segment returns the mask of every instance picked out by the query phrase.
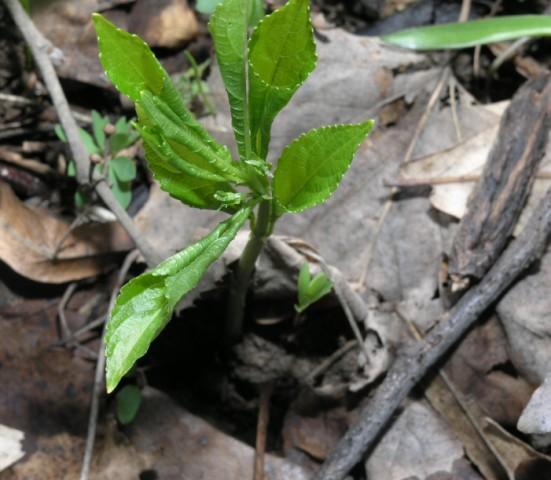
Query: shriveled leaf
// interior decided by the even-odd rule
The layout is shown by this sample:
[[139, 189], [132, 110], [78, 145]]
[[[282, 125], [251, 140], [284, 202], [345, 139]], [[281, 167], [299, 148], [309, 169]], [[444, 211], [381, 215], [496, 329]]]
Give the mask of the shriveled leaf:
[[116, 395], [116, 408], [117, 418], [121, 424], [125, 425], [131, 423], [134, 419], [138, 412], [141, 404], [142, 399], [141, 390], [135, 385], [125, 385]]
[[290, 0], [288, 3], [259, 22], [252, 35], [249, 45], [249, 77], [250, 89], [249, 96], [251, 123], [252, 148], [262, 158], [266, 157], [270, 136], [271, 125], [276, 115], [289, 101], [295, 92], [306, 79], [315, 67], [316, 61], [315, 45], [312, 26], [310, 20], [309, 0]]
[[245, 144], [247, 134], [245, 130], [249, 128], [248, 121], [246, 86], [246, 74], [247, 44], [248, 40], [247, 31], [248, 24], [247, 13], [250, 8], [250, 0], [224, 0], [216, 8], [209, 22], [209, 30], [213, 36], [218, 63], [228, 96], [232, 119], [232, 124], [240, 156], [244, 158], [246, 149]]
[[184, 295], [197, 285], [208, 267], [222, 254], [250, 214], [250, 208], [244, 208], [227, 220], [221, 223], [209, 234], [199, 241], [161, 263], [158, 267], [135, 278], [126, 284], [121, 290], [107, 326], [106, 339], [106, 375], [107, 391], [111, 392], [139, 358], [146, 353], [151, 343], [166, 325], [176, 305]]
[[551, 15], [515, 15], [476, 20], [460, 23], [453, 23], [411, 28], [383, 36], [385, 42], [407, 48], [422, 50], [437, 49], [458, 49], [491, 43], [502, 42], [528, 36], [551, 36]]
[[283, 211], [298, 212], [324, 202], [335, 191], [343, 176], [349, 167], [359, 146], [371, 130], [374, 122], [370, 120], [363, 123], [357, 124], [329, 126], [311, 130], [297, 138], [285, 148], [278, 162], [273, 181], [275, 199]]

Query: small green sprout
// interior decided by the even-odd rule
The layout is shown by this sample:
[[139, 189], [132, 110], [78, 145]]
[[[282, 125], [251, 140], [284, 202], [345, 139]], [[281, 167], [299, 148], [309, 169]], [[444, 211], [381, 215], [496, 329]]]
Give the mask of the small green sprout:
[[325, 273], [319, 272], [313, 279], [311, 276], [308, 263], [304, 263], [301, 268], [299, 274], [297, 288], [298, 286], [298, 303], [295, 307], [295, 309], [299, 314], [301, 313], [312, 304], [316, 302], [329, 293], [332, 288], [332, 283]]
[[267, 158], [273, 121], [314, 69], [317, 61], [308, 0], [292, 0], [258, 22], [251, 33], [251, 20], [257, 0], [221, 0], [210, 19], [209, 29], [214, 41], [217, 60], [228, 97], [238, 156], [235, 160], [229, 148], [217, 142], [189, 111], [169, 76], [143, 40], [120, 29], [97, 13], [93, 17], [98, 39], [100, 61], [108, 77], [118, 89], [135, 103], [138, 120], [136, 127], [143, 140], [146, 160], [161, 188], [187, 205], [196, 208], [224, 211], [230, 215], [203, 238], [123, 286], [111, 314], [106, 331], [106, 383], [108, 393], [112, 391], [168, 323], [175, 307], [185, 295], [197, 285], [210, 265], [222, 255], [239, 230], [248, 222], [250, 227], [249, 240], [236, 266], [229, 293], [225, 338], [229, 343], [241, 337], [246, 294], [257, 259], [276, 222], [284, 215], [297, 213], [323, 203], [333, 194], [350, 165], [359, 147], [373, 127], [373, 120], [368, 120], [355, 124], [330, 125], [305, 132], [285, 147], [274, 168]]
[[[79, 132], [88, 154], [96, 163], [94, 168], [108, 179], [113, 194], [123, 208], [129, 207], [132, 196], [131, 185], [136, 176], [136, 166], [133, 159], [121, 154], [123, 150], [135, 143], [139, 136], [125, 117], [120, 117], [114, 126], [110, 124], [109, 119], [101, 115], [93, 109], [92, 114], [92, 135], [80, 127]], [[89, 202], [82, 192], [78, 191], [75, 194], [75, 206], [80, 209], [85, 207]], [[56, 125], [55, 132], [60, 140], [67, 143], [67, 139], [64, 130], [60, 125]], [[67, 166], [67, 174], [73, 178], [76, 174], [76, 167], [72, 159]]]
[[116, 413], [117, 419], [122, 425], [126, 425], [132, 422], [136, 416], [139, 410], [141, 404], [142, 398], [141, 390], [135, 385], [126, 385], [118, 391], [116, 395]]

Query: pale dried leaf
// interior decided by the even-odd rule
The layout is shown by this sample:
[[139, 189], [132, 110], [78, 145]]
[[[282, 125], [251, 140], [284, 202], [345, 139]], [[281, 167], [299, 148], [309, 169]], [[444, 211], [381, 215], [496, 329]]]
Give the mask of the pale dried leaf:
[[22, 431], [0, 424], [0, 472], [13, 464], [22, 458], [25, 454], [22, 446], [25, 435]]
[[438, 472], [453, 472], [455, 462], [463, 457], [463, 446], [456, 437], [434, 411], [421, 402], [412, 402], [404, 409], [379, 442], [366, 462], [366, 469], [369, 478], [380, 480], [404, 480], [414, 478], [423, 480]]

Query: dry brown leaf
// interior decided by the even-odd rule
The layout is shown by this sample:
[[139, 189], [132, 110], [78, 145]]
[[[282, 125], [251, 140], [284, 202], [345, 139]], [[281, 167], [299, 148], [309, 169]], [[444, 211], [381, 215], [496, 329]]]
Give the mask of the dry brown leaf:
[[36, 281], [48, 283], [63, 283], [93, 276], [106, 270], [114, 263], [112, 253], [132, 249], [132, 244], [126, 233], [118, 223], [84, 224], [69, 232], [70, 224], [53, 216], [43, 209], [28, 206], [21, 202], [8, 185], [0, 181], [0, 259], [21, 275]]
[[[407, 182], [432, 184], [433, 188], [430, 199], [433, 206], [437, 209], [457, 218], [461, 218], [465, 212], [468, 197], [474, 185], [481, 173], [497, 134], [502, 113], [507, 106], [507, 101], [482, 107], [493, 114], [493, 120], [488, 127], [451, 148], [423, 157], [415, 159], [403, 167], [401, 171], [401, 178]], [[515, 233], [519, 231], [526, 222], [533, 207], [537, 204], [551, 182], [551, 148], [540, 164], [538, 175], [527, 205], [518, 223]]]
[[379, 442], [366, 462], [367, 477], [379, 480], [404, 480], [414, 478], [423, 480], [430, 476], [439, 472], [453, 473], [455, 462], [463, 457], [463, 447], [461, 443], [449, 428], [432, 409], [428, 407], [422, 402], [413, 402], [407, 405]]
[[[241, 480], [253, 478], [254, 449], [222, 432], [200, 418], [195, 416], [178, 405], [166, 395], [150, 387], [143, 390], [143, 402], [136, 418], [127, 430], [128, 440], [118, 443], [117, 448], [113, 448], [113, 444], [108, 442], [96, 459], [91, 480], [100, 480], [115, 478], [138, 478], [140, 471], [154, 472], [159, 479], [222, 480]], [[273, 455], [266, 454], [265, 480], [307, 480], [308, 476], [301, 468]], [[128, 476], [130, 459], [134, 471]]]
[[527, 444], [503, 429], [500, 425], [489, 418], [485, 418], [484, 432], [492, 443], [494, 447], [499, 453], [503, 460], [506, 466], [508, 475], [510, 480], [527, 480], [546, 479], [551, 478], [551, 457], [545, 455], [535, 450]]
[[548, 250], [537, 266], [532, 269], [506, 293], [497, 306], [497, 311], [506, 333], [509, 344], [511, 360], [517, 369], [523, 376], [536, 385], [542, 384], [551, 364], [551, 324], [549, 320], [549, 313], [551, 309], [551, 297], [548, 292], [551, 279], [551, 254]]

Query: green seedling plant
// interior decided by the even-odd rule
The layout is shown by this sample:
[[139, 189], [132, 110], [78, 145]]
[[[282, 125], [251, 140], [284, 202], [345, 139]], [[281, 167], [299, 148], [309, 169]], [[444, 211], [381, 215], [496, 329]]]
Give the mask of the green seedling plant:
[[299, 273], [297, 286], [298, 296], [298, 304], [294, 306], [296, 311], [299, 315], [311, 305], [321, 299], [331, 291], [333, 286], [331, 281], [325, 273], [320, 272], [312, 278], [308, 263], [304, 263], [301, 268]]
[[325, 202], [337, 188], [357, 150], [373, 127], [371, 120], [356, 124], [332, 125], [307, 131], [287, 145], [279, 157], [275, 170], [267, 159], [272, 121], [315, 68], [316, 56], [308, 0], [292, 0], [260, 21], [251, 32], [248, 26], [253, 0], [223, 0], [210, 18], [209, 28], [214, 41], [217, 60], [228, 96], [238, 155], [234, 160], [228, 147], [218, 143], [188, 111], [169, 77], [143, 40], [119, 29], [97, 13], [93, 17], [98, 39], [100, 60], [108, 77], [120, 91], [134, 101], [137, 114], [136, 127], [142, 137], [148, 165], [162, 188], [175, 198], [192, 207], [226, 212], [229, 216], [204, 237], [150, 270], [128, 282], [120, 291], [108, 323], [106, 333], [106, 384], [108, 393], [113, 391], [121, 379], [143, 355], [171, 318], [173, 310], [183, 296], [196, 286], [209, 266], [220, 256], [247, 221], [250, 227], [249, 239], [235, 269], [229, 294], [225, 338], [232, 342], [240, 338], [247, 289], [258, 256], [278, 219], [289, 213], [297, 213]]
[[[116, 199], [123, 208], [127, 208], [131, 201], [132, 197], [131, 185], [136, 176], [136, 165], [133, 159], [123, 154], [124, 150], [134, 144], [140, 136], [125, 117], [120, 117], [113, 126], [108, 119], [93, 109], [92, 114], [92, 135], [83, 129], [79, 128], [80, 135], [88, 154], [95, 164], [94, 169], [107, 178], [111, 189]], [[89, 202], [84, 193], [78, 190], [75, 194], [75, 206], [80, 209], [84, 208]], [[67, 144], [67, 140], [64, 130], [60, 125], [56, 125], [55, 132], [60, 140]], [[76, 165], [71, 159], [67, 168], [67, 174], [73, 178], [76, 174]]]
[[192, 54], [185, 50], [185, 55], [191, 66], [188, 70], [181, 75], [176, 82], [176, 87], [182, 98], [185, 105], [190, 109], [200, 101], [203, 107], [209, 115], [213, 115], [215, 111], [209, 97], [210, 91], [208, 84], [203, 79], [205, 75], [205, 71], [210, 67], [210, 58], [198, 65]]
[[116, 397], [116, 413], [117, 419], [122, 425], [126, 425], [132, 422], [138, 413], [142, 400], [141, 390], [136, 385], [128, 384], [117, 391]]
[[528, 37], [551, 36], [551, 15], [513, 15], [456, 23], [452, 23], [411, 28], [383, 36], [383, 40], [389, 43], [406, 48], [421, 50], [448, 49], [458, 49]]

